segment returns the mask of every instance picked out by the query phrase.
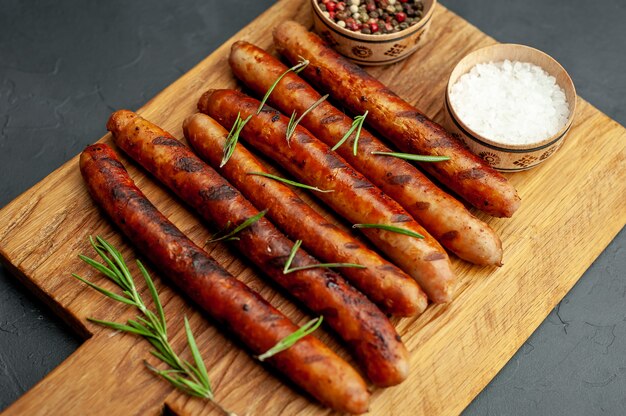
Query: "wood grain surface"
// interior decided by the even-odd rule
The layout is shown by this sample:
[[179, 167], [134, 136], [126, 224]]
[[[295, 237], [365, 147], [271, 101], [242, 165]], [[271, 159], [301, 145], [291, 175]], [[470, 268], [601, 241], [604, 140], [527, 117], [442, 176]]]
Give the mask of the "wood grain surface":
[[[512, 219], [496, 219], [482, 216], [502, 237], [505, 253], [503, 268], [479, 268], [454, 258], [452, 263], [462, 283], [453, 304], [431, 307], [420, 317], [394, 321], [411, 354], [411, 377], [398, 387], [375, 390], [371, 405], [371, 415], [444, 415], [460, 413], [498, 372], [626, 223], [626, 129], [580, 99], [573, 127], [562, 149], [537, 169], [508, 176], [522, 196], [523, 205]], [[149, 344], [136, 336], [121, 334], [87, 323], [85, 317], [122, 321], [132, 316], [135, 311], [114, 303], [70, 277], [72, 271], [101, 283], [103, 279], [77, 260], [78, 253], [92, 255], [87, 236], [100, 234], [121, 248], [127, 259], [138, 255], [95, 207], [83, 184], [75, 157], [0, 211], [0, 252], [3, 263], [26, 285], [45, 300], [86, 339], [81, 348], [3, 413], [7, 415], [66, 414], [156, 414], [166, 407], [178, 414], [218, 414], [211, 404], [182, 395], [144, 369], [143, 360], [149, 359]], [[307, 415], [331, 413], [294, 389], [270, 369], [253, 360], [238, 344], [229, 340], [154, 272], [178, 351], [185, 345], [182, 317], [189, 316], [220, 404], [240, 415]], [[444, 88], [452, 66], [470, 51], [496, 42], [440, 5], [434, 16], [428, 42], [409, 59], [388, 67], [374, 67], [367, 70], [434, 119], [442, 122]], [[275, 5], [176, 82], [146, 104], [139, 112], [181, 139], [181, 120], [194, 111], [197, 98], [208, 88], [228, 88], [236, 85], [226, 62], [231, 42], [240, 38], [271, 49], [271, 28], [289, 18], [311, 25], [310, 8], [306, 0], [282, 0]], [[211, 232], [174, 196], [159, 186], [141, 169], [122, 157], [132, 177], [152, 202], [193, 240], [202, 245]], [[207, 247], [217, 261], [300, 324], [310, 318], [240, 258], [222, 245]], [[318, 335], [348, 360], [346, 352], [331, 335], [321, 330]], [[312, 202], [326, 216], [332, 215]]]

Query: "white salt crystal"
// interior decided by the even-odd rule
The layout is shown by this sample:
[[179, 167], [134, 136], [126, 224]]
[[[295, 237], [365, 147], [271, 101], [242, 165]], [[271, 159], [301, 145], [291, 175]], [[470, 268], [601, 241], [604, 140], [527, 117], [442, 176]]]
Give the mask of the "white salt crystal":
[[502, 62], [491, 62], [474, 66], [469, 72], [461, 76], [451, 89], [450, 100], [459, 118], [471, 129], [482, 136], [503, 144], [532, 144], [543, 140], [557, 133], [566, 123], [569, 116], [569, 107], [564, 92], [558, 85], [555, 78], [547, 73], [540, 67], [530, 63], [506, 60]]

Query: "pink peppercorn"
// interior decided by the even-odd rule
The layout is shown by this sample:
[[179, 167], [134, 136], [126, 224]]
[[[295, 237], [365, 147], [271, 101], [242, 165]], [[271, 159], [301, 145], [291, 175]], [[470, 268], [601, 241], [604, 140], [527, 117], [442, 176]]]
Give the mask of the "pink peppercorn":
[[406, 14], [402, 12], [397, 12], [399, 13], [396, 13], [395, 17], [398, 22], [401, 23], [405, 21], [407, 16], [406, 15]]

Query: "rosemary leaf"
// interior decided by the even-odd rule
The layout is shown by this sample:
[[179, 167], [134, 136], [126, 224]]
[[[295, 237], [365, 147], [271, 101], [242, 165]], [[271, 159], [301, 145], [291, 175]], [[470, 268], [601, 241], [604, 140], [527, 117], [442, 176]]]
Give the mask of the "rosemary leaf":
[[[192, 382], [200, 386], [204, 389], [208, 388], [206, 384], [203, 379], [203, 375], [200, 372], [197, 367], [193, 366], [190, 362], [185, 361], [185, 366], [183, 367], [189, 371], [193, 372], [194, 375]], [[208, 379], [208, 374], [207, 377]]]
[[261, 101], [256, 113], [257, 115], [261, 112], [267, 101], [272, 92], [285, 75], [286, 76], [289, 72], [293, 72], [297, 74], [305, 68], [309, 63], [309, 61], [301, 58], [299, 62], [295, 65], [284, 72], [280, 75], [268, 90]]
[[302, 243], [302, 240], [297, 240], [294, 244], [285, 264], [283, 271], [283, 275], [297, 271], [318, 268], [346, 267], [357, 268], [368, 268], [362, 265], [351, 263], [318, 263], [302, 266], [291, 268], [291, 264], [296, 254]]
[[105, 240], [98, 236], [96, 239], [101, 249], [103, 249], [108, 253], [108, 257], [115, 263], [117, 267], [121, 272], [120, 277], [126, 284], [125, 290], [126, 289], [132, 292], [136, 292], [134, 281], [130, 272], [120, 252], [114, 247]]
[[205, 246], [213, 242], [220, 241], [223, 235], [227, 234], [232, 225], [232, 221], [228, 220], [224, 227], [220, 230], [212, 234], [210, 238], [205, 242]]
[[180, 369], [180, 365], [171, 355], [167, 350], [162, 341], [162, 340], [154, 338], [146, 338], [156, 350], [149, 351], [158, 358], [157, 354], [162, 357], [161, 360], [173, 369], [177, 371], [182, 371]]
[[424, 236], [416, 232], [402, 228], [397, 227], [389, 225], [379, 224], [355, 224], [351, 227], [356, 228], [371, 228], [380, 229], [410, 236], [416, 238], [424, 238]]
[[198, 373], [201, 377], [201, 379], [205, 385], [210, 389], [210, 384], [206, 368], [199, 351], [194, 337], [190, 327], [189, 322], [185, 315], [184, 320], [188, 343], [194, 359]]
[[323, 316], [321, 316], [308, 322], [297, 330], [292, 333], [281, 340], [266, 352], [257, 357], [261, 361], [271, 357], [278, 353], [287, 349], [294, 345], [296, 342], [315, 331], [321, 324], [323, 320]]
[[366, 111], [362, 116], [358, 116], [354, 118], [354, 123], [357, 123], [358, 128], [357, 126], [355, 137], [353, 143], [353, 155], [356, 156], [357, 154], [358, 142], [365, 119], [368, 115], [368, 111]]
[[293, 181], [271, 174], [263, 172], [248, 172], [247, 175], [254, 175], [266, 177], [287, 184], [297, 187], [324, 193], [333, 192], [335, 190], [323, 190], [319, 188], [308, 185]]
[[144, 336], [151, 336], [151, 334], [146, 330], [127, 325], [109, 321], [94, 319], [96, 318], [86, 318], [90, 321], [119, 331], [132, 333]]
[[299, 249], [302, 243], [302, 240], [297, 240], [294, 244], [290, 253], [285, 263], [283, 271], [283, 275], [289, 273], [289, 269], [298, 249]]
[[[169, 365], [170, 367], [174, 367], [175, 365], [175, 363], [171, 362], [167, 356], [157, 351], [153, 351], [155, 350], [149, 352], [153, 355], [153, 356]], [[181, 371], [179, 370], [169, 370], [172, 371]]]
[[147, 324], [143, 324], [131, 319], [127, 320], [128, 325], [138, 330], [146, 331], [147, 335], [143, 335], [147, 338], [152, 338], [160, 342], [159, 336], [157, 334], [153, 325]]
[[189, 380], [181, 377], [177, 377], [177, 381], [184, 385], [188, 388], [190, 393], [188, 394], [194, 395], [198, 397], [204, 398], [208, 393], [208, 389], [207, 389], [203, 386]]
[[117, 279], [117, 277], [116, 273], [107, 267], [103, 264], [84, 255], [80, 254], [79, 257], [80, 259], [97, 270], [98, 271], [104, 274], [111, 279]]
[[319, 99], [303, 112], [296, 121], [296, 111], [293, 112], [290, 118], [289, 124], [288, 124], [286, 132], [286, 139], [288, 143], [293, 135], [297, 126], [306, 115], [313, 110], [329, 97], [329, 93]]
[[211, 239], [207, 241], [207, 244], [220, 241], [226, 241], [239, 240], [239, 237], [234, 236], [246, 228], [247, 228], [261, 219], [269, 211], [266, 209], [247, 219], [234, 229], [222, 236], [218, 237], [216, 236], [222, 233], [227, 231], [230, 226], [230, 220], [226, 225], [225, 229], [213, 235]]
[[296, 110], [293, 110], [289, 120], [286, 132], [286, 139], [289, 146], [290, 146], [290, 140], [294, 132], [297, 125], [296, 119], [297, 115], [297, 114]]
[[407, 160], [422, 162], [438, 162], [443, 161], [450, 160], [450, 157], [446, 156], [441, 156], [419, 155], [407, 153], [387, 152], [379, 152], [375, 151], [370, 154], [378, 155], [389, 156]]
[[[135, 323], [135, 325], [139, 324], [148, 330], [152, 332], [156, 332], [160, 329], [151, 322], [145, 319], [138, 315], [137, 320], [141, 322], [141, 324], [137, 323]], [[129, 319], [128, 322], [134, 322], [133, 320]]]
[[358, 127], [353, 123], [351, 127], [344, 135], [331, 149], [331, 150], [335, 151], [347, 141], [348, 139], [356, 129]]
[[238, 142], [240, 133], [245, 125], [251, 118], [253, 116], [249, 115], [244, 121], [241, 117], [241, 113], [239, 112], [235, 121], [226, 139], [223, 154], [222, 160], [220, 164], [220, 168], [224, 166], [228, 161], [234, 152], [236, 146]]
[[213, 396], [210, 392], [201, 389], [195, 384], [191, 383], [191, 387], [185, 383], [181, 377], [175, 377], [170, 376], [168, 371], [163, 371], [156, 368], [145, 362], [147, 368], [165, 379], [177, 388], [182, 391], [189, 395], [207, 399], [212, 400]]
[[135, 304], [133, 300], [128, 299], [115, 293], [109, 291], [83, 278], [75, 274], [72, 274], [73, 277], [81, 281], [99, 292], [112, 299], [126, 304], [133, 305]]
[[356, 157], [357, 153], [358, 141], [365, 119], [368, 114], [368, 110], [362, 115], [356, 116], [353, 120], [353, 122], [350, 128], [338, 142], [333, 146], [331, 150], [335, 151], [348, 140], [351, 135], [356, 131], [356, 132], [353, 144], [353, 153]]
[[184, 374], [184, 371], [180, 370], [171, 369], [169, 370], [158, 370], [160, 371], [167, 374]]
[[121, 254], [118, 250], [101, 237], [97, 236], [95, 240], [91, 239], [91, 243], [95, 250], [97, 248], [100, 255], [102, 257], [110, 264], [112, 263], [114, 265], [113, 270], [116, 270], [124, 274], [124, 276], [128, 278], [128, 282], [132, 281], [132, 277], [127, 267], [126, 266]]
[[167, 326], [166, 322], [163, 308], [158, 296], [154, 283], [141, 261], [137, 260], [136, 262], [139, 269], [149, 289], [151, 295], [160, 320], [162, 330], [165, 332], [167, 331]]
[[[100, 245], [90, 236], [90, 243], [96, 252], [103, 260], [108, 266], [109, 270], [113, 272], [116, 276], [116, 279], [123, 274], [116, 265], [104, 252]], [[121, 287], [126, 288], [128, 283], [123, 278], [119, 281], [121, 282]], [[79, 257], [85, 261], [83, 258], [79, 255]]]

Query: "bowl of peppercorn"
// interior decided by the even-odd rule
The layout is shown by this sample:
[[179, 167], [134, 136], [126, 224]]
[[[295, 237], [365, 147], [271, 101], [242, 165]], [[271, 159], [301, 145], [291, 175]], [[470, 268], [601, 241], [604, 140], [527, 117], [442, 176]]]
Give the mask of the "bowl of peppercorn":
[[314, 19], [315, 31], [340, 53], [349, 59], [360, 65], [381, 65], [394, 63], [406, 58], [415, 51], [424, 40], [432, 19], [437, 0], [311, 0]]

